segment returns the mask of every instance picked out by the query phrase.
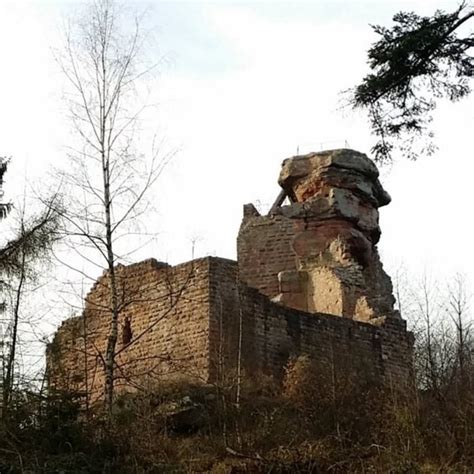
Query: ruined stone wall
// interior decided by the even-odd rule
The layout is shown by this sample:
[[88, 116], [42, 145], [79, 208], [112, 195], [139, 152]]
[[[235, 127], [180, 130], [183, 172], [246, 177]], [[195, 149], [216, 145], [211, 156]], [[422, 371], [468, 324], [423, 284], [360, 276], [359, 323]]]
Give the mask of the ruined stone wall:
[[295, 234], [294, 223], [283, 216], [262, 216], [250, 205], [245, 213], [238, 236], [237, 243], [240, 278], [250, 286], [258, 289], [264, 294], [271, 298], [279, 294], [279, 288], [278, 273], [295, 269], [297, 264], [296, 257], [291, 245]]
[[[184, 377], [207, 381], [209, 366], [209, 259], [202, 259], [171, 267], [152, 259], [125, 267], [117, 266], [117, 278], [120, 288], [121, 304], [119, 339], [117, 345], [116, 387], [130, 390], [170, 377]], [[103, 276], [96, 283], [87, 297], [83, 315], [66, 321], [60, 327], [48, 349], [47, 362], [51, 387], [90, 393], [92, 402], [101, 397], [104, 385], [104, 365], [102, 359], [105, 355], [111, 317], [107, 276]], [[124, 340], [125, 320], [129, 320], [130, 340]]]
[[[280, 379], [290, 358], [304, 354], [311, 356], [318, 364], [342, 371], [353, 369], [379, 380], [400, 385], [408, 380], [411, 368], [412, 340], [403, 320], [390, 318], [376, 325], [319, 313], [302, 312], [273, 302], [257, 290], [239, 281], [237, 262], [213, 257], [209, 257], [173, 267], [168, 267], [153, 260], [117, 269], [122, 288], [121, 329], [119, 335], [116, 380], [117, 391], [128, 391], [173, 378], [212, 383], [236, 376], [240, 346], [242, 370], [246, 377], [258, 378], [262, 373]], [[107, 277], [102, 277], [88, 295], [84, 315], [64, 321], [48, 350], [48, 370], [51, 387], [90, 393], [91, 403], [101, 398], [104, 385], [103, 357], [106, 350], [109, 322]], [[123, 343], [125, 319], [130, 320], [131, 340], [128, 345]]]
[[215, 259], [211, 262], [210, 280], [210, 349], [212, 355], [210, 376], [216, 380], [222, 367], [235, 373], [239, 352], [239, 338], [242, 351], [242, 366], [245, 373], [254, 377], [265, 374], [280, 378], [290, 358], [304, 354], [311, 356], [318, 364], [342, 371], [353, 370], [380, 381], [398, 386], [405, 384], [410, 379], [412, 359], [412, 335], [406, 331], [406, 323], [400, 319], [388, 319], [379, 326], [371, 324], [320, 313], [311, 314], [286, 307], [272, 302], [257, 290], [237, 281], [237, 268], [234, 262]]
[[[245, 375], [256, 378], [263, 374], [280, 378], [290, 358], [302, 355], [309, 355], [321, 366], [334, 370], [358, 372], [379, 381], [401, 385], [410, 378], [413, 336], [406, 331], [406, 324], [395, 309], [390, 278], [384, 271], [376, 247], [379, 237], [378, 208], [391, 201], [378, 180], [378, 170], [366, 156], [352, 150], [343, 149], [304, 155], [284, 161], [279, 181], [283, 190], [268, 216], [261, 216], [252, 204], [244, 206], [244, 216], [237, 240], [238, 262], [212, 257], [197, 260], [172, 267], [152, 259], [125, 267], [119, 265], [116, 272], [120, 298], [120, 327], [115, 370], [117, 391], [134, 390], [172, 377], [212, 383], [235, 377], [239, 361]], [[48, 350], [47, 365], [51, 387], [88, 392], [93, 402], [101, 397], [104, 386], [104, 362], [111, 318], [109, 280], [106, 273], [96, 283], [87, 297], [83, 315], [63, 322]], [[289, 199], [290, 205], [282, 205], [285, 196]]]

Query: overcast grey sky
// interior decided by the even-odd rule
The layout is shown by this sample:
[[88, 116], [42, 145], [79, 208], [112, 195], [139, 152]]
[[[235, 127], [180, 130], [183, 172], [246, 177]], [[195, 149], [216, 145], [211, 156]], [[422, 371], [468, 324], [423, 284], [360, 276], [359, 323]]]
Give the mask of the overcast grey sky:
[[[251, 202], [269, 206], [278, 193], [277, 179], [282, 159], [297, 153], [345, 146], [368, 153], [373, 142], [365, 115], [340, 109], [340, 92], [356, 84], [367, 70], [365, 52], [375, 37], [368, 24], [389, 24], [393, 13], [403, 9], [429, 14], [436, 8], [454, 10], [458, 1], [324, 1], [304, 2], [196, 2], [132, 2], [139, 7], [148, 6], [147, 23], [155, 38], [149, 57], [163, 58], [152, 95], [153, 111], [147, 118], [147, 124], [166, 138], [167, 146], [180, 150], [163, 175], [152, 199], [158, 211], [150, 226], [160, 234], [157, 240], [135, 258], [153, 257], [175, 263], [191, 258], [191, 239], [198, 237], [195, 256], [210, 254], [235, 259], [235, 242], [244, 203]], [[401, 161], [382, 171], [384, 184], [394, 201], [381, 211], [382, 236], [379, 248], [388, 271], [403, 262], [416, 274], [426, 269], [443, 277], [462, 271], [474, 282], [474, 260], [472, 202], [474, 97], [457, 104], [440, 104], [434, 123], [439, 151], [433, 157], [421, 157], [417, 163]], [[70, 136], [62, 98], [63, 82], [50, 50], [58, 45], [62, 18], [73, 13], [77, 5], [70, 1], [0, 1], [0, 56], [2, 64], [0, 79], [0, 154], [13, 156], [6, 189], [10, 197], [22, 192], [24, 177], [37, 184], [47, 182], [51, 165], [65, 160], [65, 152]]]

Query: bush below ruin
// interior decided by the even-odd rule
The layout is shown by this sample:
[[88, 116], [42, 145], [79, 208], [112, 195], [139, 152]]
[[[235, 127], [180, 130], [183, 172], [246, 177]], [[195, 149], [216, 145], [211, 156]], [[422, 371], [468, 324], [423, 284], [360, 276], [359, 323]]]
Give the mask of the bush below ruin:
[[182, 383], [151, 387], [149, 391], [122, 395], [116, 401], [113, 420], [109, 423], [101, 414], [101, 406], [84, 411], [78, 397], [62, 394], [39, 399], [33, 394], [20, 393], [0, 431], [0, 472], [120, 472], [204, 472], [227, 473], [264, 472], [471, 472], [474, 467], [474, 396], [469, 388], [472, 377], [457, 380], [436, 390], [406, 388], [402, 391], [396, 388], [378, 387], [370, 381], [320, 367], [307, 357], [301, 357], [288, 364], [283, 384], [261, 375], [256, 383], [244, 378], [238, 399], [235, 378], [231, 377], [220, 384], [203, 386]]

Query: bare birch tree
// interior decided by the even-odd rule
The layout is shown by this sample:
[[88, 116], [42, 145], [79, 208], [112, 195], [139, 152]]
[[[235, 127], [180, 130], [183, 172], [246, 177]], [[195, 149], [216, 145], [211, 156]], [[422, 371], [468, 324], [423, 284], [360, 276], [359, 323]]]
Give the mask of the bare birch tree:
[[[163, 156], [153, 145], [148, 157], [136, 149], [135, 140], [140, 115], [145, 106], [140, 100], [139, 83], [154, 68], [142, 60], [144, 40], [140, 18], [130, 16], [112, 0], [95, 0], [87, 5], [83, 17], [74, 19], [66, 34], [64, 51], [57, 58], [70, 87], [68, 95], [70, 117], [77, 141], [69, 150], [69, 168], [61, 173], [62, 186], [70, 198], [64, 215], [73, 250], [90, 265], [107, 269], [110, 299], [107, 310], [110, 318], [106, 349], [102, 356], [105, 378], [104, 399], [109, 415], [113, 404], [116, 350], [120, 320], [119, 286], [115, 266], [131, 249], [127, 247], [132, 226], [147, 209], [145, 195], [152, 187], [170, 155]], [[70, 260], [66, 264], [73, 266]]]

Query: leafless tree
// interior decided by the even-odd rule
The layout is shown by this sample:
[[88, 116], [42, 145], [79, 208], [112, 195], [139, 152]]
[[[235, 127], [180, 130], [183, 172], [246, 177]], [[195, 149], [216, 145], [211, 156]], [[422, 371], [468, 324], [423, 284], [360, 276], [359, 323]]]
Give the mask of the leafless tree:
[[409, 325], [415, 336], [415, 356], [414, 360], [419, 388], [435, 395], [436, 399], [442, 403], [453, 390], [460, 392], [467, 390], [472, 376], [472, 363], [471, 359], [473, 350], [472, 329], [472, 321], [470, 313], [470, 296], [465, 278], [459, 274], [449, 279], [447, 283], [441, 284], [425, 273], [419, 279], [405, 276], [402, 281], [397, 273], [395, 286], [398, 299], [402, 301], [399, 306], [404, 308], [403, 316], [408, 320]]
[[[143, 62], [144, 35], [140, 16], [131, 17], [112, 0], [94, 0], [88, 4], [81, 18], [76, 18], [66, 34], [64, 51], [57, 58], [69, 85], [68, 97], [70, 117], [77, 142], [70, 147], [68, 169], [61, 172], [61, 185], [70, 197], [65, 215], [66, 230], [74, 251], [91, 266], [107, 269], [110, 298], [108, 309], [110, 320], [106, 351], [103, 355], [105, 379], [104, 400], [109, 414], [113, 403], [116, 350], [120, 320], [120, 291], [116, 273], [116, 264], [134, 250], [126, 237], [139, 226], [139, 219], [147, 210], [149, 202], [146, 197], [170, 157], [153, 140], [148, 157], [134, 146], [139, 117], [147, 105], [140, 104], [139, 82], [155, 68]], [[67, 264], [73, 267], [70, 259]]]
[[471, 362], [471, 351], [474, 350], [472, 336], [472, 320], [469, 316], [470, 304], [470, 295], [468, 292], [465, 279], [462, 274], [456, 274], [451, 282], [448, 286], [448, 292], [447, 311], [453, 323], [455, 332], [456, 372], [460, 386], [464, 389], [468, 389], [471, 381], [470, 374]]

